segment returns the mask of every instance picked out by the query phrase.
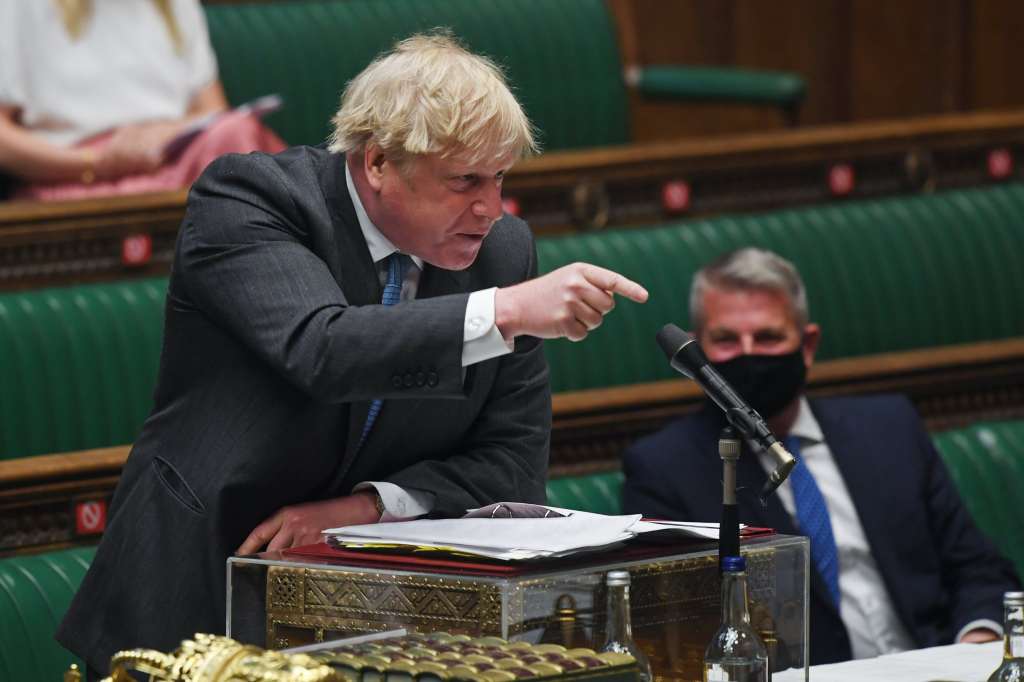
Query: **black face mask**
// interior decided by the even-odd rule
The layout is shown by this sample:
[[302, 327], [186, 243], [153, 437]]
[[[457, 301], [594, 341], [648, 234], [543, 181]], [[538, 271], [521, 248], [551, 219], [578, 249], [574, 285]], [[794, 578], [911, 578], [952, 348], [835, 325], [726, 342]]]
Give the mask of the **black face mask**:
[[775, 355], [740, 355], [726, 362], [712, 363], [715, 368], [730, 385], [764, 418], [771, 418], [780, 412], [798, 395], [805, 384], [807, 369], [805, 365], [801, 347], [789, 354]]

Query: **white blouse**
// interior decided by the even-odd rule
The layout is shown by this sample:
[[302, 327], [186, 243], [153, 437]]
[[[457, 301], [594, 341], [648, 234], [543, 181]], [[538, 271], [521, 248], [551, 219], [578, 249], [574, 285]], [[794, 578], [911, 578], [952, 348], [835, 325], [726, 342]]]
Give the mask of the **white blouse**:
[[15, 106], [21, 109], [21, 124], [55, 144], [67, 147], [94, 135], [124, 125], [149, 120], [182, 118], [194, 96], [217, 77], [216, 60], [210, 45], [205, 18], [197, 0], [172, 0], [171, 7], [184, 44], [179, 55], [166, 24], [151, 0], [94, 0], [93, 12], [78, 40], [70, 39], [54, 0], [0, 0], [0, 106]]

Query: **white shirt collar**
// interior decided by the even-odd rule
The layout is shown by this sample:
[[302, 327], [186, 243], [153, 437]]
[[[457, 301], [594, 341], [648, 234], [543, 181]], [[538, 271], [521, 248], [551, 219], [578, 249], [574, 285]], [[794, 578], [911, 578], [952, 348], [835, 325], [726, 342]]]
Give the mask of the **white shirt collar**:
[[[374, 224], [369, 217], [355, 188], [347, 162], [347, 155], [343, 161], [345, 168], [346, 185], [353, 204], [360, 227], [368, 247], [372, 259], [375, 264], [385, 259], [398, 250], [390, 241]], [[414, 264], [422, 271], [423, 267], [423, 259], [417, 256], [409, 254]]]
[[824, 442], [824, 436], [820, 426], [813, 414], [811, 410], [806, 396], [801, 395], [796, 419], [789, 433], [812, 443], [819, 443]]

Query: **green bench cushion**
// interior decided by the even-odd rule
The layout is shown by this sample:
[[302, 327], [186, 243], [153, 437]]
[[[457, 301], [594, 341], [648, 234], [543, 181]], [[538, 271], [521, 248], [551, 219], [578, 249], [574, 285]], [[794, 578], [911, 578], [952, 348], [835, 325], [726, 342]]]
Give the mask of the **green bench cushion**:
[[95, 552], [95, 547], [84, 547], [38, 555], [12, 557], [0, 560], [0, 679], [13, 681], [60, 680], [64, 672], [73, 661], [84, 671], [82, 663], [57, 644], [52, 637], [82, 579]]
[[686, 221], [656, 227], [542, 239], [537, 243], [540, 271], [549, 271], [575, 261], [587, 261], [616, 270], [646, 285], [652, 296], [644, 306], [625, 301], [581, 344], [562, 340], [546, 342], [553, 391], [566, 391], [658, 380], [674, 376], [654, 342], [655, 333], [669, 321], [688, 328], [688, 289], [695, 269], [728, 250], [750, 244], [770, 248], [795, 262], [807, 285], [811, 317], [823, 326], [819, 360], [1022, 336], [1024, 332], [1024, 272], [1019, 262], [1024, 250], [1024, 185], [1016, 184], [879, 200], [840, 202], [805, 208]]
[[1018, 574], [1024, 577], [1024, 523], [1021, 518], [1024, 507], [1024, 420], [975, 424], [967, 428], [935, 434], [934, 440], [972, 516], [978, 525], [1015, 564]]
[[622, 80], [615, 30], [604, 0], [302, 0], [291, 2], [225, 3], [205, 6], [211, 39], [219, 60], [221, 77], [230, 101], [237, 104], [271, 92], [283, 95], [285, 106], [266, 121], [290, 144], [318, 144], [329, 135], [329, 120], [339, 106], [339, 96], [346, 83], [379, 54], [407, 35], [441, 26], [448, 27], [473, 50], [487, 55], [503, 66], [528, 115], [540, 131], [543, 148], [550, 150], [621, 144], [628, 141], [629, 127], [626, 90]]
[[621, 514], [621, 493], [624, 477], [621, 471], [613, 471], [577, 476], [569, 476], [550, 479], [546, 488], [548, 505], [570, 509], [574, 509], [612, 515]]
[[0, 294], [0, 412], [0, 459], [132, 443], [151, 406], [161, 342], [166, 278], [122, 282]]
[[641, 69], [638, 74], [637, 86], [641, 94], [652, 97], [679, 100], [706, 101], [732, 101], [774, 104], [783, 108], [794, 107], [802, 101], [806, 88], [804, 81], [794, 74], [783, 72], [750, 71], [732, 68], [662, 66], [649, 66]]

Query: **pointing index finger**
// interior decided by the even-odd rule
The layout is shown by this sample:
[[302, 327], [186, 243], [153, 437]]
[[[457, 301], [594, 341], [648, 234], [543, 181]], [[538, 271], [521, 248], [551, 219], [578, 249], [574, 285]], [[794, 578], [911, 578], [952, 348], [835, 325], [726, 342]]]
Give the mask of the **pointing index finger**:
[[616, 272], [598, 266], [587, 264], [582, 273], [585, 279], [593, 285], [611, 293], [616, 293], [636, 302], [643, 303], [648, 299], [648, 292], [644, 287]]

